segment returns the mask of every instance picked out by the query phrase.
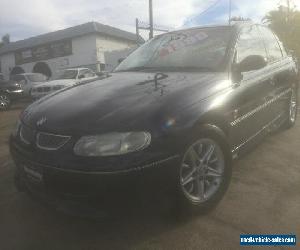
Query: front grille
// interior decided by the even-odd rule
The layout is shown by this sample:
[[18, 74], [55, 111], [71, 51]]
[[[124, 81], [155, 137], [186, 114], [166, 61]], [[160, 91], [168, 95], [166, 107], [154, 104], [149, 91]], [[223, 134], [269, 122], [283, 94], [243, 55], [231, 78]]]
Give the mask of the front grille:
[[68, 136], [56, 135], [47, 133], [39, 132], [37, 135], [37, 143], [36, 143], [39, 148], [47, 150], [56, 150], [60, 148], [68, 142], [70, 138], [70, 136]]
[[26, 126], [22, 125], [20, 129], [20, 137], [21, 141], [28, 145], [34, 142], [35, 136], [34, 130], [33, 130], [30, 128]]

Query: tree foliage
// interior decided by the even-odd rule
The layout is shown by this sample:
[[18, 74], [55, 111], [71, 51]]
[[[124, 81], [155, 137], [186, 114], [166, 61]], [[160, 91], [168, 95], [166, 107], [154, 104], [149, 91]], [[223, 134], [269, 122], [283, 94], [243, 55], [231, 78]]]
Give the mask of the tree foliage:
[[0, 43], [0, 47], [1, 47], [6, 44], [10, 43], [10, 35], [8, 34], [4, 34], [6, 35], [2, 36]]
[[281, 6], [276, 10], [274, 10], [268, 13], [263, 19], [276, 34], [288, 49], [294, 51], [294, 54], [300, 59], [300, 11], [293, 9], [288, 9], [285, 7]]

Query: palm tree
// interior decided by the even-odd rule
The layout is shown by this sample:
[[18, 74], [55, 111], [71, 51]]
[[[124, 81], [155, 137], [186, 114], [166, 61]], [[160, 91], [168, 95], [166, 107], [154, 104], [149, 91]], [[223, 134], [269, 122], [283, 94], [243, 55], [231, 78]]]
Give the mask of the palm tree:
[[281, 6], [276, 10], [271, 11], [261, 20], [266, 24], [273, 30], [288, 49], [293, 50], [296, 54], [299, 59], [300, 57], [300, 12], [293, 9], [288, 11], [286, 7]]

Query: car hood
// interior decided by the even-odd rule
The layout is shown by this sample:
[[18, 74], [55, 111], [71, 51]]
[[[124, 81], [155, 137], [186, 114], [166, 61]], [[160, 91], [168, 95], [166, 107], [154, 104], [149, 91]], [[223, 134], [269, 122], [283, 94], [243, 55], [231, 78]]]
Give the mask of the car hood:
[[58, 85], [71, 86], [77, 83], [78, 82], [74, 79], [60, 79], [56, 80], [52, 80], [52, 81], [37, 83], [33, 85], [38, 85], [38, 87], [54, 86]]
[[105, 79], [91, 82], [70, 87], [45, 97], [29, 106], [23, 113], [22, 120], [30, 126], [48, 132], [66, 134], [89, 134], [102, 133], [110, 131], [123, 131], [147, 129], [150, 130], [157, 126], [161, 126], [169, 117], [179, 115], [187, 107], [194, 104], [220, 90], [229, 77], [224, 73], [168, 73], [122, 72], [110, 74], [112, 75]]

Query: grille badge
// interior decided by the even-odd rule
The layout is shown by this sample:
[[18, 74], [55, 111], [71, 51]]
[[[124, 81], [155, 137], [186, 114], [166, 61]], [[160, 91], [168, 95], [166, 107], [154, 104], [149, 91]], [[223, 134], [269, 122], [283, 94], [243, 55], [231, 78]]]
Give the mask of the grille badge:
[[39, 119], [36, 123], [37, 126], [40, 126], [44, 124], [47, 120], [47, 118], [45, 117], [43, 117]]

